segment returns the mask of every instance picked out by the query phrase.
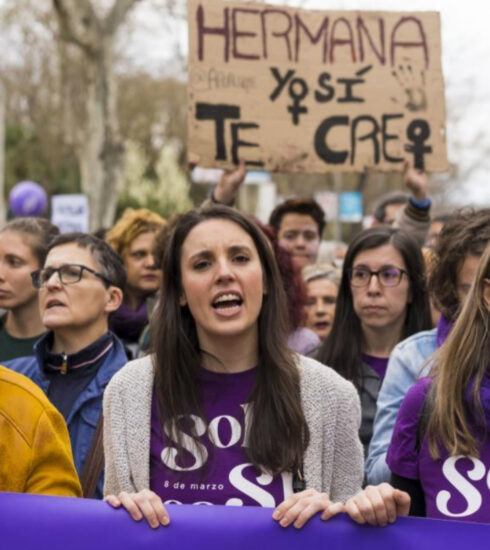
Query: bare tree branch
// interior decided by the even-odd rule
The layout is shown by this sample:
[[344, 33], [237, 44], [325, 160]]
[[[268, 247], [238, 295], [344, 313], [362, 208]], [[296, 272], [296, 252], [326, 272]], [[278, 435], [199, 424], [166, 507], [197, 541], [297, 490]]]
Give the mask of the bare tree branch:
[[100, 29], [100, 22], [94, 10], [90, 0], [53, 0], [53, 5], [59, 19], [62, 37], [63, 39], [76, 45], [90, 54], [93, 53], [94, 46], [93, 32]]
[[105, 28], [105, 32], [110, 34], [114, 34], [117, 30], [126, 17], [127, 14], [137, 2], [141, 0], [115, 0], [112, 8], [106, 17], [104, 23]]

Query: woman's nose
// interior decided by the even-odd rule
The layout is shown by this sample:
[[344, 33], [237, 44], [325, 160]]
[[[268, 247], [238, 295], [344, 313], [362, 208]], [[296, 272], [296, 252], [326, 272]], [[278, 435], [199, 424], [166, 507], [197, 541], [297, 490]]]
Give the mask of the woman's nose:
[[218, 277], [220, 280], [223, 279], [233, 279], [234, 275], [233, 272], [232, 267], [227, 259], [223, 259], [223, 260], [217, 262], [218, 268]]

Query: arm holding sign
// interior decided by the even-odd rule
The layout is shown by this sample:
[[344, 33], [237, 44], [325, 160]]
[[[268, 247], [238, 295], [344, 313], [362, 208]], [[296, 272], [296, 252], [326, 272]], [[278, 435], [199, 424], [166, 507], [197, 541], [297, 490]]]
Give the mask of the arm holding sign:
[[403, 209], [401, 209], [393, 225], [413, 236], [421, 247], [425, 244], [430, 224], [430, 213], [431, 201], [427, 194], [428, 184], [427, 174], [425, 172], [415, 169], [408, 161], [405, 166], [404, 176], [403, 174], [404, 183], [411, 193], [409, 200]]
[[220, 181], [214, 188], [210, 197], [203, 202], [202, 206], [208, 206], [212, 204], [222, 204], [230, 207], [234, 205], [239, 189], [246, 177], [246, 173], [245, 163], [241, 160], [239, 167], [231, 171], [224, 171]]
[[347, 501], [345, 505], [345, 511], [356, 523], [363, 524], [367, 523], [371, 525], [382, 526], [395, 522], [398, 516], [407, 516], [409, 512], [411, 499], [408, 493], [395, 488], [387, 483], [383, 483], [377, 486], [368, 486], [362, 491]]

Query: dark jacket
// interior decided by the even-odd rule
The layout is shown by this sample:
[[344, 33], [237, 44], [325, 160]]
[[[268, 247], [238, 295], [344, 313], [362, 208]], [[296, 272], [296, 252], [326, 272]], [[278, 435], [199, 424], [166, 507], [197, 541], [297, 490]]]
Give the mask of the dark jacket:
[[[94, 377], [74, 402], [66, 419], [72, 447], [76, 469], [80, 476], [81, 471], [89, 450], [102, 409], [102, 399], [105, 388], [114, 374], [126, 364], [128, 358], [121, 343], [113, 334], [114, 344], [107, 354]], [[42, 349], [45, 339], [49, 337], [49, 333], [37, 342], [34, 349], [36, 355], [16, 359], [4, 363], [5, 366], [28, 377], [39, 386], [47, 394], [50, 383], [44, 372], [43, 365], [43, 354]], [[102, 498], [103, 492], [103, 475], [97, 485], [96, 498]]]

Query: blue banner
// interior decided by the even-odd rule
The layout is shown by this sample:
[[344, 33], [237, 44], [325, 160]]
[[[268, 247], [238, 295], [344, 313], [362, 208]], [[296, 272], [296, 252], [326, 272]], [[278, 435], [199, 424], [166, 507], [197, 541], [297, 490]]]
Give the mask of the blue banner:
[[363, 220], [363, 197], [362, 192], [356, 191], [348, 191], [340, 193], [339, 208], [339, 219], [343, 222], [357, 223]]
[[272, 510], [258, 507], [186, 506], [168, 506], [172, 525], [153, 530], [144, 522], [134, 522], [124, 510], [114, 510], [105, 502], [81, 499], [2, 493], [0, 497], [0, 550], [134, 550], [153, 549], [176, 550], [306, 550], [312, 548], [334, 550], [451, 550], [487, 548], [490, 540], [490, 525], [450, 521], [404, 518], [385, 528], [355, 525], [345, 514], [323, 523], [317, 516], [299, 531], [291, 527], [283, 529], [271, 518]]

